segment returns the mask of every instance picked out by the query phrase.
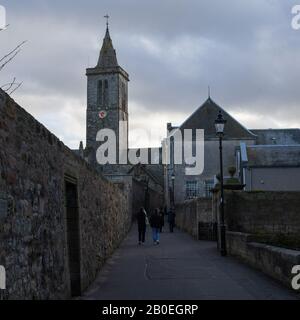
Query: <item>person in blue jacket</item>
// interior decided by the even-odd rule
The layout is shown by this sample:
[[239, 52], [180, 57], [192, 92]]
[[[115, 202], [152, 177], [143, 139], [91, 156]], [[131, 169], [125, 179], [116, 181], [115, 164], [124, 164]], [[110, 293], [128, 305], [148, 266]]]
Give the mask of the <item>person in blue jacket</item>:
[[158, 245], [160, 242], [160, 236], [161, 220], [160, 211], [159, 209], [155, 209], [154, 213], [151, 215], [150, 220], [150, 225], [152, 229], [152, 233], [153, 239], [154, 244]]

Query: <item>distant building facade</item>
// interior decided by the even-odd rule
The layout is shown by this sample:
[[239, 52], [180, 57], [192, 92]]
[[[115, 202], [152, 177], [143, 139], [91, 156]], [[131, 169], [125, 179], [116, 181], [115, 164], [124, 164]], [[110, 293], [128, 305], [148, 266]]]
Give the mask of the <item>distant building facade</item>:
[[174, 155], [171, 155], [171, 164], [167, 167], [166, 190], [170, 205], [172, 201], [176, 204], [194, 198], [211, 196], [210, 190], [217, 182], [216, 176], [220, 171], [219, 144], [216, 135], [214, 123], [220, 110], [227, 121], [225, 128], [223, 144], [223, 164], [225, 181], [229, 176], [228, 169], [236, 167], [236, 177], [240, 179], [241, 184], [245, 184], [245, 190], [291, 191], [300, 191], [300, 129], [247, 129], [213, 101], [210, 97], [179, 127], [174, 127], [169, 123], [167, 127], [169, 134], [175, 130], [193, 129], [204, 129], [204, 172], [197, 176], [189, 176], [185, 175], [186, 164], [178, 165], [174, 164]]
[[237, 159], [238, 176], [240, 177], [240, 181], [245, 185], [245, 190], [250, 191], [300, 191], [300, 145], [255, 145], [247, 146], [242, 142], [236, 153]]
[[[165, 189], [169, 194], [167, 198], [171, 199], [173, 196], [175, 204], [192, 198], [203, 197], [210, 197], [210, 189], [214, 186], [216, 179], [216, 175], [220, 172], [219, 157], [219, 142], [215, 130], [215, 120], [220, 110], [227, 121], [225, 129], [225, 134], [223, 144], [223, 150], [224, 174], [227, 175], [227, 168], [235, 166], [236, 162], [235, 155], [235, 151], [242, 141], [246, 144], [250, 145], [255, 144], [256, 136], [243, 126], [210, 98], [208, 98], [181, 126], [176, 128], [169, 124], [168, 131], [169, 136], [175, 130], [179, 130], [184, 134], [184, 129], [192, 129], [194, 133], [196, 129], [204, 129], [204, 170], [202, 174], [193, 176], [189, 176], [185, 174], [186, 165], [183, 163], [182, 165], [174, 164], [174, 153], [171, 154], [171, 163], [168, 167], [167, 171], [168, 177], [166, 180], [167, 185]], [[174, 149], [171, 144], [172, 152]]]

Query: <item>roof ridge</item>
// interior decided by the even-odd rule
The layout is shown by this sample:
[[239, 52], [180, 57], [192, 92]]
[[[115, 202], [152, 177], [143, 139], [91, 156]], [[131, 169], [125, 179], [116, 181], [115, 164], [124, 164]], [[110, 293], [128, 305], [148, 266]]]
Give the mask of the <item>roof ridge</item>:
[[248, 135], [253, 137], [254, 139], [256, 136], [256, 135], [248, 129], [241, 123], [232, 116], [223, 108], [218, 104], [210, 97], [208, 97], [190, 116], [180, 125], [178, 129], [180, 130], [181, 129], [187, 124], [189, 120], [193, 118], [197, 112], [198, 112], [204, 107], [208, 104], [214, 105], [223, 112], [226, 117], [239, 125], [242, 129], [246, 131]]
[[265, 129], [250, 129], [248, 130], [255, 131], [289, 131], [296, 130], [300, 130], [300, 128], [269, 128]]

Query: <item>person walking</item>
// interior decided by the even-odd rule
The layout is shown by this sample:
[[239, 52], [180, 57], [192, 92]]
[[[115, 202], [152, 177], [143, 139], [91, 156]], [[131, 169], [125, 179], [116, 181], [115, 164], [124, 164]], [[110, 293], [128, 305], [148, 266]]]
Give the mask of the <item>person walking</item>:
[[174, 231], [175, 221], [175, 213], [174, 208], [170, 208], [168, 215], [169, 228], [171, 233], [175, 232]]
[[160, 218], [160, 223], [161, 221], [160, 226], [160, 232], [161, 234], [163, 230], [165, 217], [164, 216], [164, 212], [163, 208], [160, 208], [159, 212]]
[[146, 228], [148, 217], [147, 219], [147, 214], [144, 208], [142, 206], [139, 211], [137, 215], [138, 231], [139, 241], [139, 245], [144, 244], [145, 242]]
[[150, 225], [152, 229], [152, 233], [153, 239], [154, 244], [158, 245], [160, 242], [160, 236], [161, 220], [159, 212], [159, 209], [155, 209], [154, 213], [151, 215], [150, 220]]

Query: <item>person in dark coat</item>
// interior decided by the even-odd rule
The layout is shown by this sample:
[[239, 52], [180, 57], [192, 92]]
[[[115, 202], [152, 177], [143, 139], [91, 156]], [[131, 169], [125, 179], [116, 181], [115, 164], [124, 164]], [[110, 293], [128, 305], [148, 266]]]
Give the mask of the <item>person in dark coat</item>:
[[164, 211], [161, 207], [159, 213], [161, 221], [160, 228], [160, 233], [162, 233], [164, 225], [164, 219], [165, 221], [164, 215]]
[[175, 224], [175, 213], [174, 208], [170, 208], [168, 215], [168, 220], [169, 224], [170, 232], [173, 233]]
[[160, 242], [160, 234], [161, 222], [161, 218], [159, 213], [159, 209], [155, 209], [154, 213], [151, 215], [150, 220], [150, 225], [152, 229], [152, 233], [153, 239], [154, 244], [159, 244]]
[[137, 216], [138, 229], [139, 239], [139, 245], [145, 243], [146, 226], [147, 224], [147, 214], [144, 208], [142, 207], [138, 213]]

